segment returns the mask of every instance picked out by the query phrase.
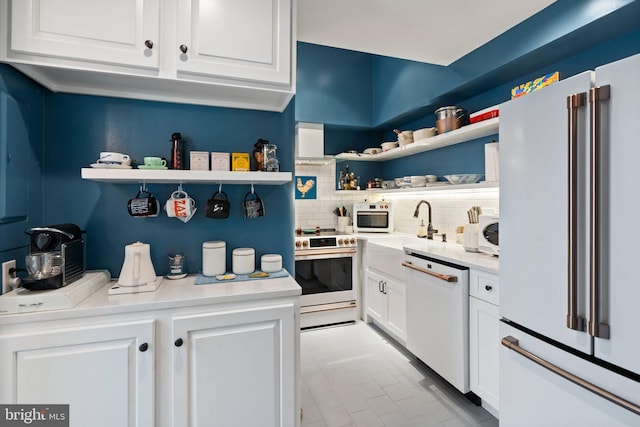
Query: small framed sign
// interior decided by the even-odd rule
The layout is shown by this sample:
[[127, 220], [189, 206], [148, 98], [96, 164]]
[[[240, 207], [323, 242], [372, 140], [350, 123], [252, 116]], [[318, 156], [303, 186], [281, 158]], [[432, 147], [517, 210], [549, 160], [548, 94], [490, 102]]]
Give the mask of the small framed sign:
[[295, 183], [295, 200], [312, 200], [317, 198], [317, 194], [316, 190], [317, 186], [317, 176], [296, 176]]

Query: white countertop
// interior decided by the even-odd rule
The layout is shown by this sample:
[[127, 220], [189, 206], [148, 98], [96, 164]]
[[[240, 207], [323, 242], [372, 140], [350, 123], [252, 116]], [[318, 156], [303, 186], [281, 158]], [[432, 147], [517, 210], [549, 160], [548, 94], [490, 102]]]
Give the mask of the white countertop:
[[405, 233], [395, 232], [393, 233], [360, 233], [356, 234], [357, 238], [363, 240], [377, 244], [391, 247], [406, 251], [409, 250], [419, 254], [470, 268], [479, 269], [495, 274], [499, 274], [499, 258], [488, 254], [467, 252], [462, 245], [451, 242], [444, 243], [438, 240], [428, 240]]
[[113, 280], [74, 307], [69, 309], [13, 314], [0, 315], [0, 325], [53, 320], [91, 316], [104, 315], [191, 306], [263, 300], [278, 298], [293, 297], [301, 294], [301, 288], [291, 276], [280, 278], [267, 279], [199, 285], [195, 285], [196, 275], [190, 275], [182, 279], [170, 280], [165, 278], [159, 288], [154, 292], [148, 292], [135, 294], [109, 295], [107, 290], [118, 281]]

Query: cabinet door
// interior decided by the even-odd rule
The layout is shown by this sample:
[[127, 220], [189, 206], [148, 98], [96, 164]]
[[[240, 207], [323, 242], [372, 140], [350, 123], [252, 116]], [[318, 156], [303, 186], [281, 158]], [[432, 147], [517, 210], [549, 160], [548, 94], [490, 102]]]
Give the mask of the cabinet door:
[[154, 425], [154, 320], [144, 320], [79, 328], [53, 329], [42, 332], [0, 337], [0, 379], [0, 401], [4, 403], [45, 404], [70, 404], [70, 427], [91, 426], [96, 427], [131, 426], [150, 427]]
[[291, 0], [185, 0], [179, 2], [178, 9], [177, 35], [178, 41], [174, 51], [177, 56], [177, 71], [203, 75], [289, 85], [291, 81], [291, 41], [292, 9]]
[[365, 300], [366, 304], [365, 308], [367, 314], [374, 320], [383, 323], [386, 315], [385, 310], [386, 300], [382, 288], [384, 280], [382, 276], [367, 270], [365, 274], [366, 290]]
[[385, 288], [387, 302], [387, 327], [402, 340], [406, 340], [406, 287], [404, 283], [396, 282], [391, 280], [385, 279], [384, 289]]
[[499, 408], [499, 352], [500, 348], [499, 307], [470, 296], [469, 306], [470, 316], [470, 389], [498, 411]]
[[[11, 51], [50, 58], [44, 62], [55, 64], [50, 57], [158, 69], [159, 27], [159, 0], [21, 0], [11, 2]], [[147, 47], [148, 42], [153, 43], [152, 48]]]
[[296, 418], [295, 391], [296, 363], [295, 355], [294, 304], [283, 305], [182, 316], [173, 319], [173, 415], [173, 427], [193, 426], [294, 426]]

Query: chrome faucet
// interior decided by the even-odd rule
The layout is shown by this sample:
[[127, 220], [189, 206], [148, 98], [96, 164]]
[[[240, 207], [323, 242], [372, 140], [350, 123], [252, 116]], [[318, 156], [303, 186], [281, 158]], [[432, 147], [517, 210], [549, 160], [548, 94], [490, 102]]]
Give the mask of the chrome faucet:
[[414, 218], [418, 218], [419, 214], [419, 209], [422, 204], [426, 204], [428, 207], [428, 216], [427, 235], [427, 239], [433, 240], [433, 235], [439, 231], [435, 229], [434, 229], [432, 225], [432, 214], [431, 207], [430, 203], [425, 200], [421, 200], [416, 207], [414, 214]]

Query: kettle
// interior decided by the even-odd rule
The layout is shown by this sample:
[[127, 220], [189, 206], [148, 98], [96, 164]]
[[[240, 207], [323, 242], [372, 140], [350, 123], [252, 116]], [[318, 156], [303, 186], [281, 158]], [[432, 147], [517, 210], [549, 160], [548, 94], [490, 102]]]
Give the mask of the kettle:
[[156, 281], [156, 274], [150, 256], [150, 245], [138, 241], [138, 242], [125, 246], [125, 256], [123, 265], [119, 276], [118, 283], [119, 286], [140, 286]]

